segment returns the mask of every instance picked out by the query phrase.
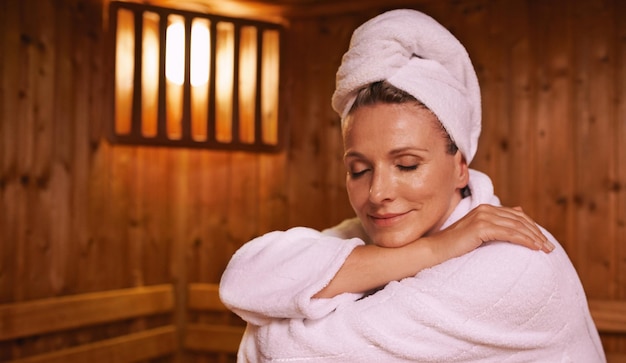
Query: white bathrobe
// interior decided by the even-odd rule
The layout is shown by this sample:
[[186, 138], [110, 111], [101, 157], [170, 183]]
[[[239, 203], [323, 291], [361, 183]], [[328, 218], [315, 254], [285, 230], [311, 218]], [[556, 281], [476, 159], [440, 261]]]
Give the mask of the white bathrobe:
[[[585, 363], [606, 362], [597, 331], [589, 313], [586, 297], [576, 272], [563, 249], [550, 234], [544, 232], [557, 248], [548, 254], [504, 242], [488, 243], [472, 252], [422, 271], [413, 277], [390, 283], [383, 289], [367, 297], [356, 294], [343, 294], [331, 299], [313, 299], [313, 295], [329, 282], [355, 246], [363, 245], [362, 234], [358, 221], [354, 220], [322, 233], [306, 228], [295, 228], [282, 232], [272, 232], [247, 243], [234, 255], [222, 278], [220, 292], [223, 303], [249, 323], [238, 354], [238, 362], [576, 362]], [[463, 199], [444, 226], [448, 226], [482, 203], [499, 204], [488, 176], [472, 170], [470, 178], [471, 197]]]

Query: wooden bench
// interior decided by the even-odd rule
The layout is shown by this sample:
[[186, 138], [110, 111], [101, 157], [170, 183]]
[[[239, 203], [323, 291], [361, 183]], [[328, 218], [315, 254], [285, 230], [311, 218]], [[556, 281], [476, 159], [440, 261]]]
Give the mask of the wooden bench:
[[[608, 300], [590, 300], [589, 303], [591, 314], [598, 330], [602, 334], [613, 334], [626, 335], [626, 302], [622, 301]], [[616, 353], [607, 353], [607, 363], [622, 363], [626, 362], [626, 354]]]
[[[234, 354], [237, 352], [245, 327], [241, 326], [235, 326], [228, 324], [223, 324], [189, 323], [186, 328], [186, 333], [184, 343], [185, 349], [203, 352], [220, 352]], [[229, 312], [219, 299], [218, 285], [214, 284], [197, 284], [189, 284], [188, 303], [189, 310], [199, 312], [218, 312], [227, 313]]]
[[[0, 305], [0, 343], [65, 332], [75, 329], [92, 328], [123, 321], [129, 321], [163, 315], [168, 315], [165, 324], [107, 339], [93, 341], [39, 354], [25, 356], [11, 362], [16, 363], [33, 363], [37, 362], [56, 363], [108, 363], [113, 362], [120, 363], [147, 360], [192, 351], [207, 353], [235, 355], [244, 330], [244, 326], [195, 322], [181, 326], [173, 323], [177, 300], [172, 285], [167, 284], [147, 287], [141, 287], [44, 299], [20, 303]], [[218, 284], [190, 284], [187, 291], [187, 309], [199, 312], [232, 315], [219, 300]]]
[[[171, 284], [157, 286], [143, 287], [44, 299], [20, 303], [0, 305], [0, 341], [5, 341], [37, 336], [125, 320], [173, 312], [174, 300]], [[150, 359], [172, 354], [176, 351], [176, 328], [173, 324], [158, 327], [99, 341], [92, 342], [24, 358], [12, 361], [16, 363], [53, 362], [73, 363], [128, 362]]]

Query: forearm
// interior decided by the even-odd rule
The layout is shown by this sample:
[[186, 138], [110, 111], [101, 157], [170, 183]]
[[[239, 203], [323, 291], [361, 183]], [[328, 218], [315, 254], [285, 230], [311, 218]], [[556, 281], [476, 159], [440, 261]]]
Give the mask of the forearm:
[[392, 281], [396, 281], [408, 277], [416, 275], [419, 271], [436, 265], [456, 256], [454, 249], [446, 248], [439, 237], [423, 237], [417, 241], [398, 248], [387, 248], [374, 245], [359, 246], [354, 249], [338, 272], [326, 287], [317, 293], [314, 297], [319, 298], [329, 298], [345, 292], [361, 293], [381, 287]]

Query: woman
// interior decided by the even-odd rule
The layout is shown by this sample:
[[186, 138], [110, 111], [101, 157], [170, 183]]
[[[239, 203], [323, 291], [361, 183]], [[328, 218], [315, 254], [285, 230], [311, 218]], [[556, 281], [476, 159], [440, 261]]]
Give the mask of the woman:
[[239, 361], [442, 362], [491, 361], [495, 362], [568, 361], [601, 362], [605, 360], [598, 335], [590, 315], [582, 286], [565, 252], [548, 232], [538, 228], [519, 210], [500, 207], [489, 177], [468, 167], [476, 151], [480, 129], [480, 95], [475, 73], [465, 50], [447, 30], [426, 15], [412, 10], [398, 10], [379, 15], [356, 30], [337, 76], [333, 107], [341, 115], [349, 198], [357, 217], [323, 233], [304, 228], [269, 233], [248, 243], [235, 254], [223, 276], [220, 291], [223, 302], [249, 323], [239, 351]]

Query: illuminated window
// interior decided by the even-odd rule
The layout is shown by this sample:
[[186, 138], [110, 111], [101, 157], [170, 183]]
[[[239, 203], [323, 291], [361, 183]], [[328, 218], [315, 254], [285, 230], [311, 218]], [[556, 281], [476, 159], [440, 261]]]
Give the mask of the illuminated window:
[[282, 134], [278, 111], [280, 26], [270, 23], [232, 18], [126, 2], [112, 2], [110, 6], [111, 35], [114, 46], [114, 119], [109, 137], [113, 143], [259, 151], [277, 151], [282, 145]]

